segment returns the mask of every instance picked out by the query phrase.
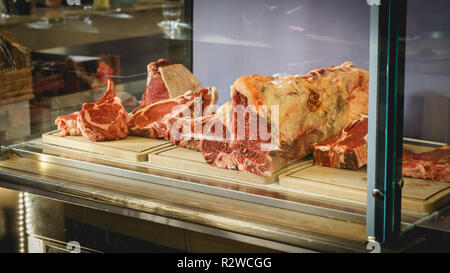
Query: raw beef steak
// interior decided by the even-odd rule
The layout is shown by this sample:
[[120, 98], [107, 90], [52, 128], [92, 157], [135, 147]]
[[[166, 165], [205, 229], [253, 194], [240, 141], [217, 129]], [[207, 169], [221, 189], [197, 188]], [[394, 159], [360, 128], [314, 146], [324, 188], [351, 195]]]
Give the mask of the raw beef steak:
[[[170, 134], [172, 129], [172, 125], [181, 123], [183, 118], [193, 118], [202, 116], [205, 110], [205, 108], [216, 103], [217, 99], [217, 92], [215, 88], [207, 88], [197, 91], [188, 91], [182, 95], [174, 98], [157, 102], [147, 106], [139, 110], [130, 117], [128, 121], [128, 126], [130, 133], [135, 135], [153, 138], [162, 138], [170, 140]], [[195, 110], [195, 103], [198, 103], [199, 107], [199, 114]], [[174, 128], [174, 132], [180, 131]]]
[[359, 119], [354, 121], [348, 125], [337, 135], [322, 142], [313, 145], [314, 151], [314, 159], [316, 164], [330, 167], [352, 169], [357, 169], [367, 164], [367, 144], [368, 122], [367, 115]]
[[58, 130], [60, 130], [60, 136], [63, 136], [62, 137], [71, 135], [72, 136], [81, 136], [81, 132], [78, 130], [77, 125], [77, 120], [79, 112], [78, 111], [67, 115], [60, 116], [55, 120], [55, 124], [58, 126]]
[[[364, 117], [353, 122], [347, 126], [337, 135], [320, 143], [313, 145], [314, 149], [314, 159], [316, 164], [335, 168], [356, 169], [361, 167], [367, 164], [367, 156], [368, 140], [367, 136], [368, 130], [368, 117]], [[414, 153], [404, 148], [403, 152], [402, 175], [409, 177], [445, 181], [450, 182], [450, 146], [446, 145], [423, 153]]]
[[150, 63], [147, 67], [148, 76], [147, 77], [147, 85], [139, 106], [132, 112], [134, 113], [143, 108], [156, 102], [180, 96], [189, 90], [196, 91], [203, 89], [198, 79], [185, 67], [181, 64], [175, 64], [163, 59], [159, 59], [158, 61]]
[[[224, 103], [216, 112], [214, 108], [203, 116], [191, 118], [179, 118], [173, 123], [177, 126], [171, 128], [170, 140], [174, 146], [175, 145], [185, 148], [198, 151], [202, 151], [203, 147], [202, 143], [206, 140], [221, 140], [227, 136], [222, 133], [226, 132], [225, 122], [227, 111], [230, 105], [229, 103]], [[217, 135], [215, 134], [218, 127]], [[229, 132], [228, 135], [232, 135]]]
[[122, 105], [120, 98], [116, 96], [116, 89], [112, 80], [108, 80], [108, 85], [107, 90], [102, 98], [94, 102], [88, 103], [84, 103], [78, 116], [77, 123], [78, 128], [84, 137], [92, 141], [115, 140], [121, 139], [126, 137], [128, 132], [127, 121], [128, 114]]
[[450, 145], [445, 145], [445, 146], [421, 153], [413, 153], [405, 149], [404, 149], [403, 153], [402, 172], [403, 176], [418, 178], [427, 179], [450, 182]]

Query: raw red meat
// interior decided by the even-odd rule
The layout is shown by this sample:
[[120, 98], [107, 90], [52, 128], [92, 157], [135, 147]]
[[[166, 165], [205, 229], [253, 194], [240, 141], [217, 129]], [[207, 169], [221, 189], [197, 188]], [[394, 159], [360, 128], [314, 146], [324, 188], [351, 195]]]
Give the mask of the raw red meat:
[[77, 119], [77, 124], [78, 128], [84, 137], [92, 141], [115, 140], [121, 139], [126, 137], [128, 132], [127, 121], [128, 114], [122, 105], [120, 98], [116, 96], [116, 89], [112, 80], [108, 80], [108, 85], [107, 90], [102, 98], [94, 102], [88, 103], [84, 103]]
[[[276, 156], [277, 151], [271, 151], [262, 149], [262, 144], [270, 145], [271, 140], [270, 135], [270, 131], [268, 132], [269, 136], [264, 140], [260, 139], [262, 134], [258, 134], [254, 140], [250, 136], [250, 116], [256, 117], [256, 114], [248, 114], [242, 127], [245, 135], [242, 139], [237, 139], [236, 134], [237, 129], [233, 134], [233, 126], [226, 125], [220, 121], [205, 133], [211, 137], [205, 139], [202, 144], [202, 154], [206, 162], [211, 165], [217, 167], [248, 172], [258, 175], [269, 175], [275, 171], [274, 169], [282, 164], [286, 164], [288, 160], [280, 156]], [[266, 120], [259, 120], [262, 125]]]
[[214, 115], [205, 116], [194, 118], [182, 118], [175, 121], [172, 126], [177, 125], [178, 130], [175, 129], [171, 130], [170, 139], [173, 145], [176, 145], [180, 147], [198, 151], [202, 151], [202, 142], [205, 137], [207, 124], [211, 122], [216, 116]]
[[[128, 121], [128, 125], [130, 133], [141, 136], [153, 138], [163, 138], [169, 140], [173, 124], [177, 124], [182, 123], [183, 118], [193, 118], [202, 116], [205, 110], [205, 108], [216, 103], [217, 99], [217, 92], [215, 88], [206, 88], [195, 92], [189, 91], [178, 97], [157, 102], [142, 108], [132, 115]], [[196, 112], [195, 103], [199, 103], [199, 112], [201, 113]], [[179, 132], [179, 127], [173, 129], [174, 132]]]
[[196, 91], [200, 90], [202, 87], [197, 78], [187, 69], [181, 64], [175, 64], [163, 59], [159, 59], [158, 61], [150, 63], [147, 67], [148, 72], [146, 89], [142, 97], [140, 104], [133, 112], [134, 114], [140, 109], [159, 101], [179, 96], [189, 90]]
[[62, 137], [71, 135], [72, 136], [81, 136], [81, 133], [77, 127], [77, 120], [79, 112], [78, 111], [67, 115], [60, 116], [55, 120], [55, 124], [58, 126], [58, 130], [60, 130], [60, 136], [63, 136]]
[[[202, 152], [207, 163], [221, 168], [234, 169], [259, 175], [270, 176], [283, 167], [295, 160], [303, 158], [312, 152], [312, 144], [322, 141], [339, 133], [343, 128], [362, 114], [367, 114], [368, 104], [368, 71], [354, 67], [352, 63], [346, 63], [325, 69], [316, 69], [303, 76], [269, 77], [257, 75], [242, 77], [236, 80], [230, 89], [233, 102], [232, 112], [226, 126], [233, 135], [232, 139], [203, 141]], [[278, 109], [278, 118], [272, 119], [275, 109]], [[238, 108], [244, 108], [244, 116]], [[248, 106], [253, 107], [253, 110], [246, 108]], [[259, 128], [257, 131], [249, 128]]]
[[[368, 140], [367, 136], [368, 130], [368, 117], [363, 117], [353, 122], [347, 126], [336, 136], [314, 145], [314, 159], [316, 164], [336, 168], [357, 169], [367, 164], [367, 154]], [[414, 153], [405, 149], [403, 151], [402, 174], [404, 176], [425, 179], [437, 180], [450, 182], [450, 146], [446, 145], [423, 153]]]
[[404, 150], [403, 153], [402, 172], [403, 176], [407, 176], [417, 178], [436, 180], [450, 182], [450, 145], [445, 145], [445, 146], [421, 153], [413, 153], [407, 150]]
[[[226, 103], [216, 111], [215, 107], [203, 116], [191, 118], [190, 117], [184, 118], [177, 118], [173, 123], [170, 138], [172, 144], [185, 148], [198, 151], [202, 151], [203, 141], [208, 140], [218, 140], [227, 138], [223, 134], [226, 130], [224, 123], [226, 112], [225, 112], [229, 105], [230, 104]], [[218, 127], [221, 131], [215, 134]]]
[[367, 143], [368, 123], [368, 119], [366, 116], [354, 121], [348, 125], [337, 135], [322, 142], [313, 145], [314, 151], [314, 159], [316, 164], [325, 166], [338, 168], [357, 169], [367, 164]]

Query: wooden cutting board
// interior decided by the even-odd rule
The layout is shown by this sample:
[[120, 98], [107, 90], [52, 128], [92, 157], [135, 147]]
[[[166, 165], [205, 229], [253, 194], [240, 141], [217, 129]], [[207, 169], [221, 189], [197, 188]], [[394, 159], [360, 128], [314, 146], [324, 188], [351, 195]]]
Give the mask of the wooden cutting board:
[[[366, 186], [367, 176], [365, 167], [358, 170], [339, 169], [311, 164], [308, 166], [303, 166], [284, 174], [280, 175], [279, 181], [280, 185], [301, 190], [305, 194], [315, 195], [320, 194], [326, 198], [332, 200], [355, 202], [365, 206], [367, 197]], [[423, 213], [429, 213], [450, 201], [450, 183], [444, 182], [404, 177], [404, 186], [402, 190], [402, 209]], [[430, 147], [410, 144], [404, 144], [405, 149], [418, 153], [427, 151], [431, 149]]]
[[[309, 165], [301, 167], [284, 174], [280, 175], [279, 180], [280, 185], [301, 190], [306, 194], [311, 193], [311, 195], [319, 193], [331, 200], [348, 200], [365, 205], [366, 203], [366, 183], [367, 177], [365, 168], [357, 170], [351, 170], [331, 168], [322, 166]], [[402, 190], [402, 209], [410, 210], [420, 212], [429, 213], [450, 201], [450, 183], [404, 177], [404, 186]]]
[[241, 182], [251, 182], [263, 184], [268, 184], [278, 182], [278, 176], [283, 173], [305, 164], [309, 162], [310, 165], [311, 160], [307, 160], [297, 161], [278, 171], [271, 176], [259, 176], [244, 172], [213, 167], [205, 162], [201, 153], [196, 151], [174, 146], [170, 147], [153, 152], [148, 156], [150, 164], [168, 168], [179, 173], [183, 173], [191, 175], [204, 177], [205, 176], [214, 177], [223, 180], [231, 180]]
[[121, 159], [133, 161], [148, 161], [148, 154], [171, 145], [169, 141], [133, 136], [128, 136], [124, 139], [112, 141], [93, 142], [88, 140], [81, 136], [71, 136], [61, 137], [58, 130], [54, 131], [48, 132], [42, 135], [42, 140], [44, 143], [62, 146], [68, 148], [85, 151]]

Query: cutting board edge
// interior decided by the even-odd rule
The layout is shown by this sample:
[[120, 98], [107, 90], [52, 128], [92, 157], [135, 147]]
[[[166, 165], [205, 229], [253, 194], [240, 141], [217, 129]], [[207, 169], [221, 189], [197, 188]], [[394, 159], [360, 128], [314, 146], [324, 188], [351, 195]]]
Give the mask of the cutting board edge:
[[[163, 148], [170, 143], [165, 142], [139, 152], [135, 152], [125, 149], [114, 147], [118, 149], [113, 152], [108, 151], [111, 146], [99, 147], [97, 142], [93, 142], [83, 141], [82, 143], [87, 147], [91, 147], [91, 149], [84, 149], [76, 148], [71, 142], [72, 140], [67, 138], [55, 135], [53, 134], [59, 132], [59, 130], [54, 130], [42, 134], [42, 142], [48, 145], [53, 145], [72, 149], [91, 153], [103, 156], [116, 157], [124, 160], [136, 162], [144, 162], [148, 161], [148, 154], [159, 149]], [[99, 150], [104, 152], [94, 152], [91, 150]], [[53, 138], [57, 141], [52, 141]]]
[[[183, 151], [196, 152], [185, 148], [172, 145], [151, 153], [148, 156], [148, 161], [152, 164], [159, 167], [168, 168], [171, 170], [195, 176], [199, 176], [204, 175], [203, 169], [206, 168], [211, 171], [207, 176], [217, 179], [223, 179], [224, 175], [230, 181], [243, 183], [248, 182], [267, 185], [277, 183], [279, 180], [279, 176], [285, 172], [309, 163], [312, 161], [302, 160], [295, 161], [275, 173], [271, 176], [259, 176], [235, 170], [232, 170], [215, 167], [209, 165], [205, 162], [191, 161], [185, 159], [161, 155], [161, 153], [177, 149]], [[167, 165], [172, 165], [167, 162], [168, 158], [175, 161], [178, 160], [181, 162], [189, 162], [190, 166], [186, 168], [175, 168]], [[240, 176], [236, 178], [230, 178], [234, 175]]]
[[[347, 197], [340, 195], [333, 196], [332, 193], [325, 194], [321, 187], [313, 187], [312, 183], [317, 183], [317, 181], [306, 179], [293, 178], [286, 174], [279, 177], [279, 184], [285, 187], [300, 190], [305, 194], [310, 191], [313, 194], [320, 194], [326, 196], [328, 196], [334, 200], [344, 200], [348, 199], [352, 202], [360, 202], [365, 205], [366, 201], [366, 191], [354, 188], [347, 188], [337, 185], [333, 185], [333, 192], [344, 190], [348, 193]], [[416, 212], [429, 213], [437, 209], [446, 203], [450, 201], [450, 188], [445, 188], [433, 194], [426, 199], [423, 199], [407, 197], [402, 197], [402, 209], [404, 209]], [[322, 183], [320, 184], [327, 185], [326, 183]], [[348, 195], [353, 196], [353, 199]], [[360, 193], [358, 197], [358, 192]]]
[[[177, 160], [177, 158], [168, 159], [168, 157], [157, 154], [150, 153], [148, 157], [149, 164], [152, 165], [172, 170], [178, 173], [182, 173], [198, 177], [203, 175], [204, 177], [205, 173], [201, 171], [207, 170], [212, 172], [205, 175], [213, 178], [217, 178], [221, 179], [225, 176], [229, 177], [231, 174], [227, 172], [233, 172], [233, 170], [218, 168], [211, 166], [207, 165], [207, 163], [203, 163], [192, 161], [182, 160], [178, 160], [180, 163], [183, 161], [185, 168], [180, 168], [172, 167], [168, 160]], [[246, 180], [250, 182], [261, 184], [269, 184], [276, 183], [278, 180], [273, 177], [261, 177], [257, 176], [253, 177], [247, 177], [251, 174], [241, 173], [240, 176], [246, 176], [242, 178], [235, 178], [231, 180], [237, 181], [242, 180]], [[158, 152], [163, 152], [171, 149], [164, 149]]]

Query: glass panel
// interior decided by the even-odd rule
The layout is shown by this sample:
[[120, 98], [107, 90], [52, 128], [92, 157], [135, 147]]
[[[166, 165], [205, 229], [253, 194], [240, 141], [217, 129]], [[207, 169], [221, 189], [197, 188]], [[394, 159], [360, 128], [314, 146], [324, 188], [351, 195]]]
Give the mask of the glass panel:
[[[355, 66], [368, 70], [369, 56], [369, 5], [364, 1], [355, 0], [347, 1], [322, 0], [286, 1], [257, 0], [225, 2], [219, 1], [197, 0], [194, 6], [194, 33], [193, 70], [204, 85], [217, 87], [220, 94], [219, 99], [219, 104], [230, 100], [229, 93], [229, 86], [238, 77], [251, 74], [272, 75], [307, 74], [310, 70], [320, 67], [324, 68], [348, 61], [354, 62]], [[220, 13], [210, 12], [212, 10], [222, 11]]]
[[450, 143], [450, 93], [449, 89], [450, 83], [450, 19], [447, 13], [450, 8], [450, 1], [436, 0], [431, 5], [419, 0], [408, 0], [407, 20], [406, 60], [405, 91], [405, 106], [404, 133], [405, 137], [422, 139], [437, 142]]
[[[38, 136], [45, 132], [56, 128], [54, 121], [58, 116], [78, 111], [83, 103], [96, 100], [104, 93], [107, 79], [113, 79], [118, 88], [118, 95], [121, 99], [125, 108], [130, 111], [136, 107], [146, 85], [146, 66], [150, 61], [165, 58], [177, 63], [184, 63], [184, 42], [174, 37], [180, 38], [184, 33], [184, 10], [182, 1], [169, 1], [163, 5], [161, 1], [110, 1], [83, 1], [81, 5], [67, 5], [64, 0], [57, 7], [49, 7], [50, 3], [62, 1], [40, 1], [30, 15], [11, 14], [0, 19], [0, 32], [6, 41], [14, 41], [27, 52], [10, 51], [18, 64], [18, 59], [23, 58], [29, 61], [30, 65], [17, 72], [17, 76], [28, 84], [22, 85], [18, 80], [2, 92], [0, 103], [1, 122], [0, 127], [1, 145], [7, 145]], [[32, 78], [32, 86], [27, 82]], [[4, 71], [9, 69], [5, 63]]]
[[[146, 161], [136, 162], [118, 158], [104, 158], [93, 153], [43, 144], [40, 138], [42, 134], [56, 129], [55, 118], [80, 110], [83, 103], [97, 100], [105, 92], [107, 79], [113, 79], [124, 107], [129, 114], [137, 107], [147, 85], [147, 64], [162, 58], [191, 69], [204, 87], [218, 87], [218, 106], [232, 100], [229, 87], [239, 77], [257, 74], [267, 76], [305, 75], [313, 69], [336, 66], [348, 61], [367, 71], [369, 67], [369, 32], [370, 6], [363, 0], [213, 1], [209, 0], [181, 1], [135, 1], [131, 0], [101, 1], [82, 0], [80, 5], [74, 0], [50, 7], [55, 1], [42, 1], [27, 15], [17, 15], [8, 0], [1, 0], [9, 14], [0, 17], [0, 31], [4, 45], [0, 46], [0, 76], [15, 72], [7, 80], [11, 82], [9, 89], [0, 90], [0, 145], [14, 148], [21, 155], [42, 161], [48, 160], [61, 164], [127, 177], [174, 186], [275, 206], [335, 217], [345, 217], [359, 223], [365, 223], [365, 191], [366, 167], [355, 170], [337, 170], [338, 176], [331, 172], [320, 185], [309, 186], [310, 195], [304, 195], [303, 189], [284, 187], [276, 178], [264, 184], [254, 182], [255, 176], [246, 176], [238, 172], [223, 174], [223, 169], [213, 168], [205, 163], [199, 169], [179, 171], [150, 164]], [[405, 120], [421, 119], [422, 123], [405, 123], [405, 135], [409, 137], [448, 142], [448, 118], [444, 121], [434, 117], [449, 107], [436, 96], [426, 96], [421, 92], [426, 89], [444, 97], [446, 73], [425, 72], [430, 63], [436, 65], [442, 63], [433, 56], [445, 54], [440, 48], [426, 47], [408, 53], [406, 89], [417, 90], [406, 94]], [[326, 193], [320, 187], [337, 185], [336, 179], [351, 188], [349, 197]], [[408, 36], [407, 49], [411, 49], [428, 35], [422, 34], [433, 29], [417, 29]], [[407, 222], [424, 215], [424, 212], [404, 215]], [[202, 154], [192, 152], [186, 157], [204, 161]], [[441, 34], [432, 33], [430, 42], [440, 41]], [[313, 156], [307, 156], [303, 161], [314, 167]], [[304, 93], [313, 103], [317, 97], [313, 94]], [[417, 24], [423, 25], [415, 13], [409, 20], [419, 20]], [[413, 4], [408, 11], [420, 10], [417, 4]], [[415, 57], [431, 54], [432, 60]], [[418, 114], [414, 103], [422, 105]], [[434, 111], [433, 103], [440, 106], [439, 111]], [[432, 116], [437, 125], [427, 122]], [[13, 70], [12, 57], [18, 71]], [[346, 192], [334, 189], [337, 194]], [[421, 67], [412, 63], [420, 61]], [[298, 113], [288, 112], [286, 116]]]

